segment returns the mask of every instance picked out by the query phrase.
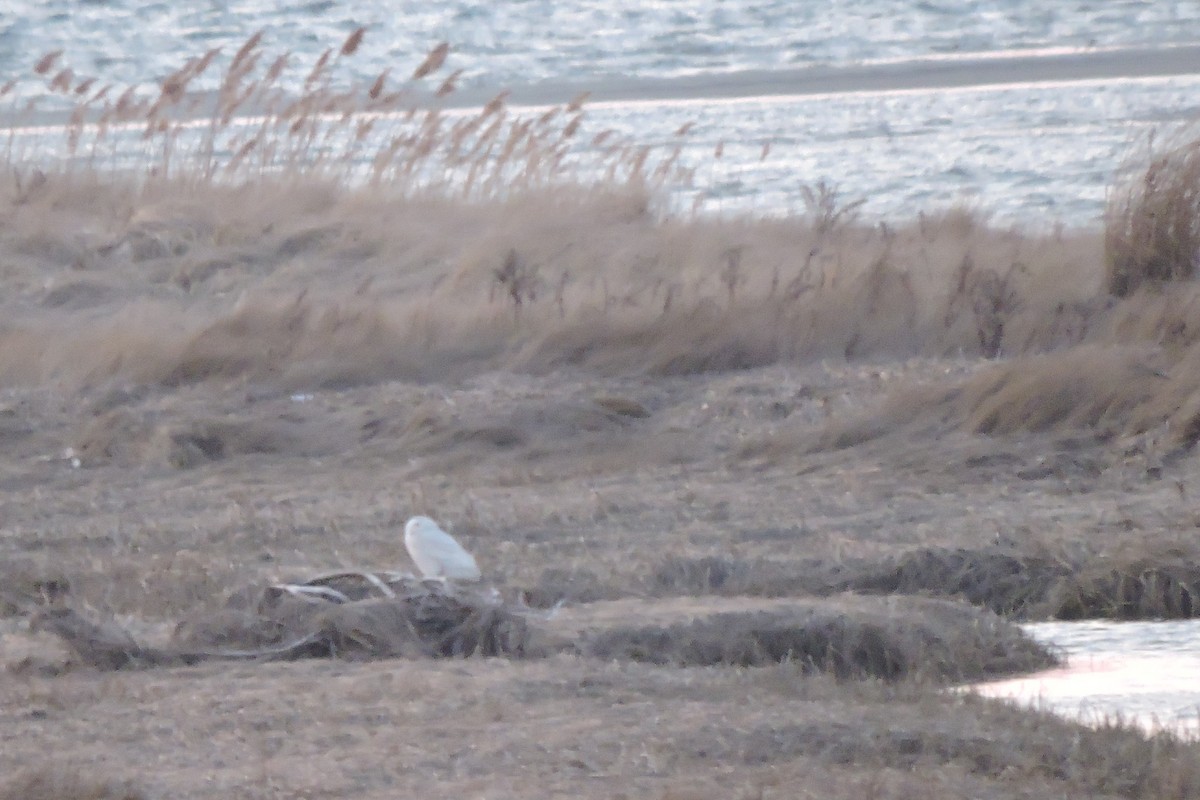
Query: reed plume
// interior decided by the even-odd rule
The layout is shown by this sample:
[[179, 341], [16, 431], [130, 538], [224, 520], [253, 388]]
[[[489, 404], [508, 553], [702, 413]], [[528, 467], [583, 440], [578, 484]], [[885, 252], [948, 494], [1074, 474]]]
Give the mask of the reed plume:
[[444, 63], [450, 51], [450, 46], [448, 42], [443, 42], [438, 45], [430, 52], [422, 63], [417, 67], [412, 76], [412, 80], [419, 80], [440, 69]]

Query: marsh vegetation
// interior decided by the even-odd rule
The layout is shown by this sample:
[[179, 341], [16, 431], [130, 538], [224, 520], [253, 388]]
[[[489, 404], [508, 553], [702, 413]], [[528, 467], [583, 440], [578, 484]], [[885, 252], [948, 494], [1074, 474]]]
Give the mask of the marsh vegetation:
[[[199, 56], [146, 96], [77, 76], [53, 53], [35, 64], [67, 111], [62, 129], [13, 132], [0, 185], [0, 627], [8, 724], [0, 734], [0, 798], [458, 795], [569, 796], [937, 798], [1072, 795], [1182, 799], [1200, 794], [1197, 746], [1115, 720], [1097, 729], [943, 690], [953, 682], [1049, 663], [1012, 619], [1196, 617], [1199, 586], [1194, 446], [1200, 433], [1197, 140], [1185, 132], [1116, 178], [1106, 229], [1033, 233], [990, 226], [984, 213], [953, 208], [880, 224], [828, 184], [811, 186], [806, 212], [783, 218], [701, 216], [667, 195], [688, 177], [671, 142], [652, 147], [587, 130], [587, 98], [553, 109], [509, 109], [503, 96], [470, 113], [436, 108], [455, 83], [437, 46], [401, 80], [342, 89], [326, 69], [355, 50], [355, 36], [311, 67], [301, 92], [277, 87], [288, 57], [268, 58], [254, 38], [237, 53]], [[435, 515], [475, 554], [511, 625], [486, 653], [469, 643], [435, 652], [403, 633], [379, 603], [338, 621], [324, 608], [317, 628], [342, 643], [283, 663], [177, 658], [233, 645], [231, 630], [269, 647], [294, 641], [293, 616], [248, 615], [239, 590], [335, 572], [408, 570], [400, 530], [411, 514]], [[95, 663], [63, 646], [66, 609], [128, 637], [123, 647], [178, 657]], [[144, 140], [143, 160], [127, 163], [113, 141]], [[214, 91], [190, 91], [212, 74]]]

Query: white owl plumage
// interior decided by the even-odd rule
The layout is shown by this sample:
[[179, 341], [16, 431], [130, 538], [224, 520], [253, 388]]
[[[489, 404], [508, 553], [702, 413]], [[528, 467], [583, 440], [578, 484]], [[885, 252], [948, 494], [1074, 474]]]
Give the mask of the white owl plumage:
[[480, 579], [481, 573], [475, 558], [433, 520], [425, 516], [415, 516], [406, 523], [404, 540], [407, 551], [423, 577], [448, 580], [475, 581]]

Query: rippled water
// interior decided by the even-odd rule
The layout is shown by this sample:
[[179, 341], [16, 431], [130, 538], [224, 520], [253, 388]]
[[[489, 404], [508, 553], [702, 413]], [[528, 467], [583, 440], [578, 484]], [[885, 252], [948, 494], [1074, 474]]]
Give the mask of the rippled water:
[[[685, 151], [691, 163], [709, 163], [697, 176], [708, 183], [714, 209], [766, 212], [803, 208], [799, 184], [828, 179], [848, 197], [867, 197], [866, 214], [904, 219], [916, 210], [962, 203], [991, 212], [996, 219], [1030, 223], [1060, 219], [1069, 223], [1087, 223], [1100, 217], [1113, 172], [1138, 138], [1165, 121], [1190, 119], [1200, 111], [1200, 76], [1121, 82], [1096, 81], [1083, 83], [849, 94], [832, 97], [754, 98], [717, 103], [619, 104], [591, 111], [594, 128], [613, 127], [646, 140], [668, 142], [678, 126], [689, 119], [698, 121]], [[721, 161], [710, 158], [717, 142], [725, 142]], [[767, 141], [771, 149], [766, 159], [760, 157]]]
[[191, 3], [124, 0], [9, 0], [0, 9], [0, 71], [11, 73], [28, 67], [42, 52], [65, 48], [77, 70], [126, 82], [156, 78], [179, 66], [180, 55], [217, 47], [235, 48], [254, 31], [265, 28], [271, 48], [292, 51], [308, 64], [325, 48], [364, 24], [372, 31], [352, 66], [365, 78], [388, 66], [410, 70], [435, 41], [448, 40], [455, 46], [457, 62], [472, 78], [494, 84], [527, 83], [539, 79], [612, 77], [617, 75], [668, 76], [705, 72], [909, 58], [927, 54], [1051, 47], [1111, 46], [1195, 41], [1200, 34], [1200, 5], [1193, 0], [1117, 0], [1046, 3], [1042, 0], [926, 0], [897, 3], [884, 0], [847, 0], [836, 5], [784, 0], [661, 0], [655, 3], [621, 4], [597, 0], [513, 0], [430, 2], [423, 0], [294, 1], [206, 0]]
[[[787, 212], [802, 206], [801, 185], [825, 178], [849, 197], [867, 197], [866, 214], [878, 217], [912, 216], [913, 211], [964, 202], [991, 212], [997, 220], [1033, 224], [1094, 224], [1102, 213], [1105, 191], [1131, 140], [1152, 126], [1194, 118], [1200, 108], [1200, 48], [1200, 3], [1130, 1], [1046, 3], [1035, 0], [971, 0], [894, 3], [860, 0], [839, 4], [681, 0], [623, 6], [597, 0], [421, 3], [405, 0], [348, 3], [211, 0], [197, 3], [57, 0], [12, 0], [0, 7], [0, 73], [24, 78], [16, 91], [26, 97], [39, 87], [28, 69], [41, 53], [60, 48], [76, 73], [126, 83], [152, 83], [212, 46], [231, 52], [254, 31], [264, 28], [266, 51], [294, 53], [293, 80], [304, 73], [325, 47], [336, 46], [359, 25], [370, 29], [360, 52], [338, 64], [339, 80], [368, 82], [384, 68], [406, 76], [437, 40], [454, 46], [447, 69], [462, 69], [480, 98], [498, 87], [587, 86], [617, 100], [591, 107], [587, 124], [593, 134], [611, 126], [644, 141], [670, 142], [672, 132], [687, 120], [698, 124], [685, 152], [709, 211]], [[1008, 78], [983, 75], [977, 55], [1035, 50], [1041, 54]], [[1174, 66], [1161, 77], [1134, 75], [1157, 51], [1131, 48], [1177, 44], [1196, 68]], [[1072, 66], [1079, 53], [1099, 53], [1102, 60], [1082, 71]], [[936, 57], [941, 72], [931, 76], [921, 60]], [[712, 158], [718, 142], [724, 142], [722, 159]]]
[[1163, 729], [1200, 737], [1200, 620], [1153, 622], [1096, 622], [1042, 623], [1025, 626], [1025, 630], [1037, 640], [1061, 649], [1067, 660], [1066, 667], [1008, 681], [1002, 681], [975, 687], [983, 694], [1028, 702], [1093, 724], [1118, 717], [1141, 724], [1148, 729]]

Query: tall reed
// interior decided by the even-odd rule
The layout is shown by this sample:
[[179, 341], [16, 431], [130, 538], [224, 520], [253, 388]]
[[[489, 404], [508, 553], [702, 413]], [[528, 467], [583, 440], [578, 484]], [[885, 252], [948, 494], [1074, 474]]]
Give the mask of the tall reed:
[[[587, 123], [586, 94], [551, 109], [522, 112], [509, 108], [507, 91], [475, 110], [448, 109], [445, 98], [457, 91], [463, 70], [456, 70], [431, 85], [453, 56], [448, 42], [436, 44], [400, 82], [386, 69], [365, 85], [339, 86], [334, 77], [339, 61], [353, 57], [369, 31], [359, 27], [338, 47], [326, 48], [300, 81], [286, 86], [284, 78], [296, 68], [291, 53], [267, 56], [264, 30], [254, 34], [228, 59], [219, 48], [189, 59], [148, 93], [143, 87], [97, 86], [97, 78], [77, 76], [57, 51], [45, 54], [33, 65], [49, 96], [68, 109], [59, 144], [48, 149], [44, 127], [30, 147], [19, 148], [11, 135], [8, 160], [13, 167], [35, 160], [69, 171], [115, 170], [161, 179], [173, 178], [198, 183], [240, 184], [268, 176], [290, 178], [313, 176], [346, 184], [372, 184], [403, 196], [426, 192], [476, 200], [549, 185], [620, 181], [644, 189], [687, 181], [687, 172], [678, 165], [678, 149], [656, 153], [653, 148], [638, 148], [609, 131], [580, 136]], [[24, 111], [27, 120], [38, 103], [33, 100]]]

